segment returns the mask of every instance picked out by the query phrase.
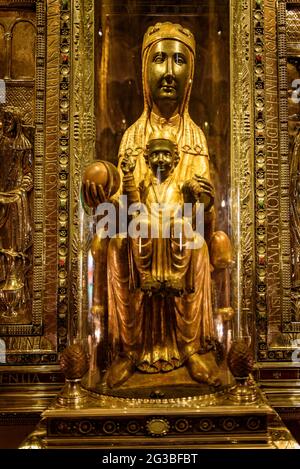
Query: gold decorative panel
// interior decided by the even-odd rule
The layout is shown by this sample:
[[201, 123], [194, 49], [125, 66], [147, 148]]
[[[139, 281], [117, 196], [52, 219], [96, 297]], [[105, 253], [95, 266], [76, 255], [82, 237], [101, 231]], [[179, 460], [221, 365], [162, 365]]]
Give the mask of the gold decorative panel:
[[295, 2], [287, 2], [286, 19], [286, 40], [288, 48], [288, 51], [293, 44], [296, 49], [300, 49], [299, 43], [300, 19], [300, 6]]
[[263, 2], [255, 1], [254, 24], [254, 58], [253, 65], [254, 69], [255, 109], [255, 174], [256, 256], [256, 346], [258, 361], [290, 361], [297, 342], [300, 325], [293, 310], [292, 291], [293, 267], [291, 268], [291, 253], [295, 249], [291, 245], [291, 228], [293, 231], [295, 220], [291, 219], [290, 205], [292, 188], [290, 176], [291, 162], [289, 152], [287, 71], [287, 37], [291, 37], [295, 40], [295, 23], [289, 27], [287, 12], [292, 10], [294, 15], [300, 2], [291, 2], [266, 0]]
[[[13, 108], [13, 112], [21, 112], [24, 131], [32, 143], [32, 163], [33, 185], [30, 194], [30, 224], [32, 228], [31, 267], [25, 278], [30, 286], [29, 298], [31, 303], [25, 320], [18, 316], [9, 320], [2, 315], [0, 321], [0, 334], [6, 350], [4, 371], [7, 365], [44, 365], [57, 363], [58, 351], [64, 348], [67, 340], [68, 321], [68, 306], [65, 301], [67, 286], [67, 271], [63, 269], [62, 261], [58, 266], [58, 251], [63, 252], [66, 260], [68, 255], [64, 232], [68, 231], [68, 197], [66, 169], [69, 163], [69, 143], [66, 137], [69, 122], [68, 79], [66, 82], [66, 69], [60, 66], [68, 64], [68, 51], [61, 50], [61, 42], [65, 41], [69, 44], [69, 30], [61, 28], [60, 1], [27, 1], [0, 2], [0, 22], [8, 33], [6, 37], [5, 68], [6, 102], [2, 109], [4, 113]], [[67, 306], [59, 308], [60, 316], [56, 315], [60, 299]], [[62, 250], [62, 240], [66, 249]], [[68, 10], [69, 3], [64, 3]], [[61, 113], [62, 122], [58, 121]]]
[[35, 74], [35, 40], [36, 34], [35, 25], [34, 25], [28, 21], [17, 21], [14, 25], [11, 31], [12, 36], [11, 53], [12, 57], [11, 70], [11, 75], [12, 79], [34, 78]]
[[23, 119], [27, 126], [34, 126], [35, 114], [34, 104], [35, 102], [35, 91], [33, 86], [25, 86], [25, 84], [18, 85], [14, 86], [14, 82], [9, 84], [11, 85], [6, 87], [6, 102], [14, 108], [21, 109], [22, 111]]
[[300, 244], [299, 233], [299, 186], [300, 137], [300, 94], [299, 96], [300, 75], [300, 4], [296, 5], [292, 4], [287, 6], [286, 15], [286, 37], [287, 63], [285, 73], [287, 82], [288, 102], [288, 136], [289, 146], [290, 168], [291, 226], [291, 242], [292, 264], [292, 281], [291, 285], [292, 291], [292, 309], [291, 313], [292, 319], [292, 328], [300, 327], [300, 283], [299, 264], [300, 260], [299, 255]]
[[30, 323], [32, 279], [32, 209], [33, 169], [33, 140], [22, 124], [21, 115], [17, 108], [5, 107], [1, 117], [2, 124], [1, 153], [0, 163], [1, 167], [0, 186], [1, 196], [0, 233], [1, 237], [0, 256], [0, 278], [1, 282], [0, 291], [0, 301], [1, 322], [9, 324], [26, 324]]
[[2, 79], [4, 78], [5, 68], [5, 30], [4, 26], [0, 24], [0, 79]]
[[281, 323], [281, 295], [280, 258], [280, 213], [278, 193], [279, 181], [279, 166], [278, 153], [279, 149], [278, 136], [277, 56], [276, 45], [276, 6], [274, 2], [268, 1], [263, 4], [257, 2], [254, 17], [254, 75], [255, 97], [255, 148], [256, 228], [256, 282], [256, 313], [258, 358], [267, 358], [267, 350], [271, 335], [276, 333]]
[[86, 286], [86, 277], [83, 268], [86, 262], [88, 247], [82, 244], [80, 229], [83, 215], [83, 211], [80, 200], [80, 193], [82, 172], [84, 167], [93, 160], [95, 153], [94, 82], [94, 16], [95, 12], [93, 0], [74, 1], [73, 17], [74, 33], [75, 38], [72, 59], [72, 75], [73, 83], [71, 129], [70, 137], [73, 156], [69, 166], [72, 176], [70, 182], [70, 201], [72, 209], [72, 223], [70, 227], [70, 244], [72, 248], [70, 255], [71, 268], [70, 277], [70, 301], [72, 313], [70, 334], [74, 336], [83, 332], [87, 324], [82, 324], [82, 319], [87, 313], [87, 305], [82, 300]]
[[[35, 63], [35, 39], [36, 33], [34, 4], [27, 10], [20, 11], [15, 9], [15, 5], [11, 5], [10, 9], [0, 8], [0, 23], [4, 32], [3, 69], [6, 87], [5, 105], [0, 109], [2, 126], [1, 145], [1, 189], [2, 205], [0, 226], [1, 252], [0, 322], [1, 332], [12, 334], [31, 329], [32, 317], [33, 263], [33, 229], [34, 143], [35, 98], [34, 93]], [[22, 35], [25, 31], [28, 41], [24, 42]], [[29, 44], [30, 50], [25, 48]], [[14, 76], [19, 69], [18, 76]]]
[[253, 113], [252, 104], [253, 100], [251, 42], [252, 3], [248, 1], [243, 2], [237, 1], [230, 2], [231, 12], [230, 20], [231, 28], [231, 48], [230, 52], [231, 62], [231, 88], [230, 92], [231, 108], [231, 160], [230, 158], [232, 185], [231, 189], [232, 211], [239, 215], [232, 218], [232, 235], [233, 245], [239, 248], [235, 255], [241, 271], [241, 279], [235, 275], [231, 276], [234, 282], [240, 282], [240, 286], [232, 284], [239, 293], [234, 307], [247, 319], [250, 334], [254, 335], [254, 323], [253, 298], [255, 289], [254, 278], [254, 217], [253, 194], [253, 146], [252, 142], [253, 130]]

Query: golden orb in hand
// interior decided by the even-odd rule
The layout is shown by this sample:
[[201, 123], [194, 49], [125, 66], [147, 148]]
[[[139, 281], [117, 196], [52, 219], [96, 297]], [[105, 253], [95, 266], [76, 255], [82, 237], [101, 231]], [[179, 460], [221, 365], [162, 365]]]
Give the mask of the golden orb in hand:
[[112, 163], [102, 160], [98, 160], [88, 166], [85, 170], [83, 177], [83, 185], [88, 181], [97, 185], [101, 185], [102, 186], [106, 196], [109, 197], [115, 194], [119, 188], [120, 184], [120, 176], [118, 171], [116, 167]]

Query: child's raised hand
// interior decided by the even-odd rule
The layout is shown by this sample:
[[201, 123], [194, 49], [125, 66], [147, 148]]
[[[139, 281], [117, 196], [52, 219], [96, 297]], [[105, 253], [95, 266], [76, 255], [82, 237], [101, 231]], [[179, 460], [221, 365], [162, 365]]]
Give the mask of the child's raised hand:
[[136, 165], [136, 158], [135, 158], [131, 156], [125, 155], [124, 158], [123, 158], [120, 166], [123, 173], [124, 174], [126, 174], [133, 173], [135, 169]]

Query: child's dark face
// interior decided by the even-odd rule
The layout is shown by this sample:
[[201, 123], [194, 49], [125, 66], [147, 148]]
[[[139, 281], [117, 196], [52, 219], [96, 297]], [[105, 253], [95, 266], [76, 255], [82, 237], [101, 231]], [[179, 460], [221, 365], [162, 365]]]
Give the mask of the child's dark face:
[[172, 142], [168, 140], [160, 139], [149, 141], [149, 164], [153, 174], [160, 180], [165, 180], [169, 175], [173, 168], [174, 164], [174, 146]]

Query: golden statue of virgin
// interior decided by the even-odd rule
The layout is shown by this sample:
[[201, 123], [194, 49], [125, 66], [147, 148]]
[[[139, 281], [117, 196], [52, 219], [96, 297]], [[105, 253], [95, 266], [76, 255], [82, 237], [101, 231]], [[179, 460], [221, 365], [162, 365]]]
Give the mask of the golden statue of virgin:
[[[193, 380], [214, 385], [220, 384], [218, 367], [214, 355], [214, 331], [212, 297], [212, 271], [226, 273], [231, 261], [231, 243], [224, 232], [215, 232], [214, 191], [210, 175], [208, 150], [204, 133], [191, 119], [188, 108], [193, 80], [195, 55], [195, 41], [192, 33], [178, 24], [168, 22], [156, 24], [148, 29], [144, 37], [142, 48], [142, 63], [144, 102], [144, 110], [141, 116], [125, 133], [120, 145], [118, 170], [120, 178], [120, 188], [113, 196], [111, 188], [99, 183], [99, 163], [95, 162], [87, 168], [84, 178], [83, 191], [85, 203], [92, 208], [103, 202], [111, 201], [118, 207], [121, 195], [139, 192], [140, 196], [169, 204], [181, 202], [204, 203], [204, 233], [202, 241], [197, 247], [180, 249], [176, 238], [152, 241], [151, 250], [147, 249], [147, 238], [140, 250], [141, 259], [138, 258], [137, 240], [131, 240], [127, 233], [120, 233], [110, 239], [102, 239], [99, 235], [94, 238], [92, 250], [95, 262], [93, 308], [94, 315], [104, 315], [107, 307], [108, 340], [112, 359], [106, 378], [109, 387], [119, 386], [130, 378], [134, 372], [155, 373], [168, 372], [185, 365]], [[225, 312], [230, 310], [228, 281], [221, 307]], [[166, 134], [174, 135], [176, 140], [170, 143]], [[180, 241], [185, 244], [186, 238]]]

